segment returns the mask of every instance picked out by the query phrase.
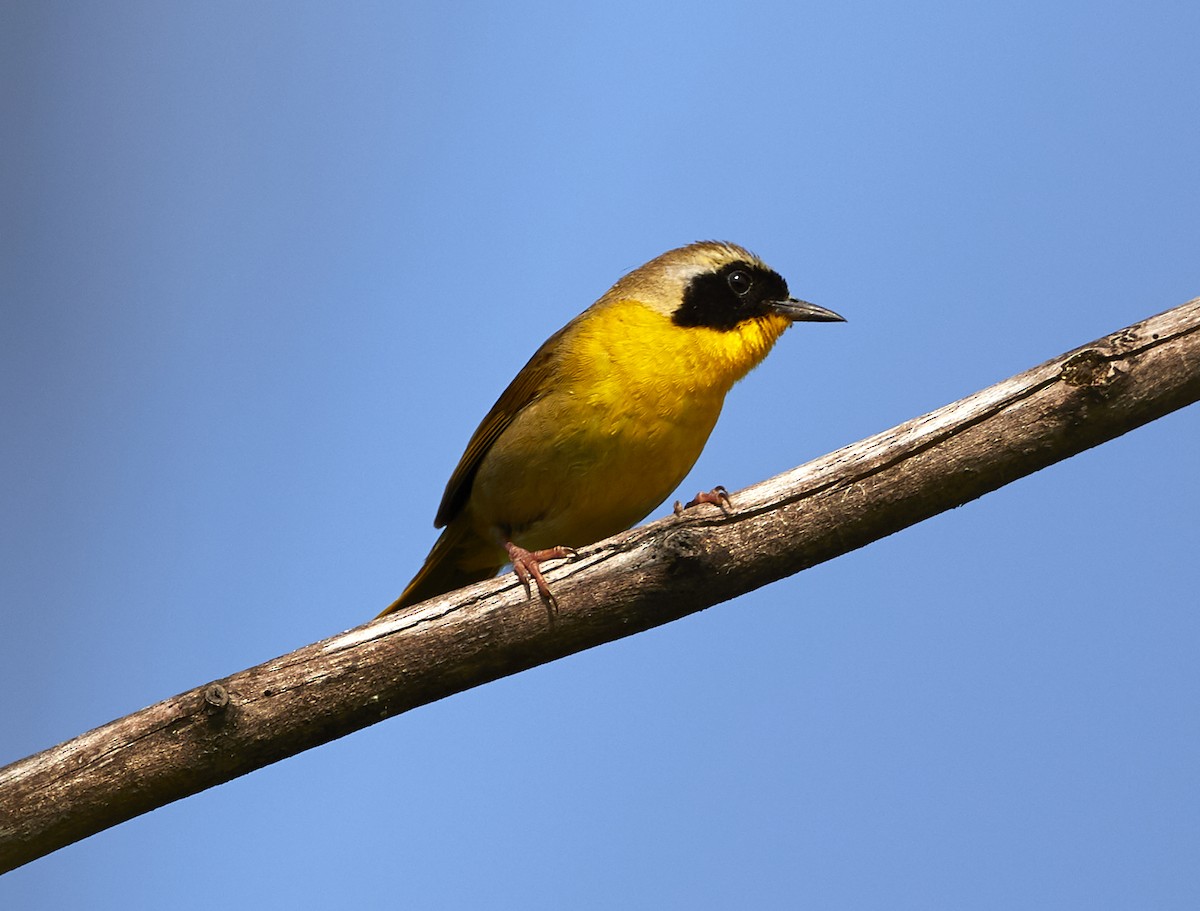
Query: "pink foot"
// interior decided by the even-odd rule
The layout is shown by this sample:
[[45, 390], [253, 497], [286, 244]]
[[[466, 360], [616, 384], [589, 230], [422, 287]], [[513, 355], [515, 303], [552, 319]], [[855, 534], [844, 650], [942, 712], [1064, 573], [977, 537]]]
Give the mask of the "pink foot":
[[557, 610], [558, 606], [557, 600], [550, 589], [540, 569], [540, 563], [547, 560], [576, 556], [575, 549], [562, 546], [531, 552], [511, 542], [506, 542], [505, 547], [515, 572], [524, 586], [528, 596], [532, 597], [530, 579], [536, 584], [539, 594], [552, 610]]
[[679, 515], [685, 510], [704, 503], [718, 505], [724, 512], [732, 508], [731, 500], [726, 489], [719, 485], [707, 492], [700, 492], [690, 501], [682, 506], [679, 501], [674, 502], [674, 514]]

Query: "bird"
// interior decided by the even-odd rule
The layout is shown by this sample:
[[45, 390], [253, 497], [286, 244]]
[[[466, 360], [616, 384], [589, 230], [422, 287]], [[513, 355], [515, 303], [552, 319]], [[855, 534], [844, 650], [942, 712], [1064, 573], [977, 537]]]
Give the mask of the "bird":
[[[674, 491], [699, 457], [732, 386], [762, 361], [785, 330], [794, 322], [840, 322], [846, 319], [832, 310], [792, 297], [783, 278], [752, 252], [727, 241], [701, 241], [666, 252], [620, 278], [605, 294], [541, 345], [496, 401], [473, 434], [444, 491], [434, 522], [442, 531], [420, 570], [399, 596], [380, 616], [493, 576], [510, 563], [531, 598], [530, 580], [551, 608], [558, 604], [539, 567], [543, 561], [575, 555], [573, 550], [625, 530], [647, 516]], [[717, 502], [725, 493], [719, 488], [688, 503]]]

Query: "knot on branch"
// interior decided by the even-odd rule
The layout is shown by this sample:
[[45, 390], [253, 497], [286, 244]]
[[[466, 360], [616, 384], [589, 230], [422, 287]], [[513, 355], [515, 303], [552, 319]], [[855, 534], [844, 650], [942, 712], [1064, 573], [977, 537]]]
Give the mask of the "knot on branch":
[[205, 710], [209, 716], [220, 714], [226, 709], [230, 701], [228, 691], [218, 683], [212, 683], [204, 689], [203, 697]]
[[668, 562], [669, 572], [674, 575], [702, 572], [706, 569], [718, 568], [731, 560], [731, 554], [726, 548], [716, 543], [714, 536], [701, 529], [684, 527], [670, 530], [664, 538], [662, 545], [662, 551]]
[[1112, 358], [1096, 348], [1088, 348], [1074, 355], [1065, 361], [1060, 371], [1060, 379], [1068, 385], [1098, 392], [1105, 392], [1122, 376], [1122, 372], [1116, 368]]

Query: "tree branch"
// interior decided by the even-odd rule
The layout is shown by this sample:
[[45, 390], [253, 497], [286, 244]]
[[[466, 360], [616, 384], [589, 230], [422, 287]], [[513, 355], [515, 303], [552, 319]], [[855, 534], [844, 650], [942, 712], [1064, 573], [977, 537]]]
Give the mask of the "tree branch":
[[549, 574], [561, 608], [552, 616], [539, 601], [528, 601], [511, 574], [441, 597], [179, 695], [0, 769], [0, 873], [117, 823], [402, 712], [495, 679], [677, 619], [869, 543], [1133, 429], [1200, 398], [1200, 299], [1196, 299], [930, 413], [736, 494], [729, 512], [705, 505], [598, 543]]

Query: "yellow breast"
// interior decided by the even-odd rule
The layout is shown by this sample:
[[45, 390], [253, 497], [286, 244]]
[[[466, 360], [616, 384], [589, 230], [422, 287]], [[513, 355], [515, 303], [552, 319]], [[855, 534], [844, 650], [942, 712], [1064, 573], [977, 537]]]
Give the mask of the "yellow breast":
[[531, 549], [561, 545], [580, 546], [618, 532], [641, 520], [673, 492], [697, 459], [719, 415], [724, 397], [733, 384], [764, 358], [789, 322], [771, 315], [723, 332], [702, 327], [680, 328], [663, 315], [634, 301], [616, 300], [593, 307], [565, 331], [551, 381], [541, 395], [522, 410], [481, 461], [469, 504], [472, 522], [481, 534], [498, 532]]

